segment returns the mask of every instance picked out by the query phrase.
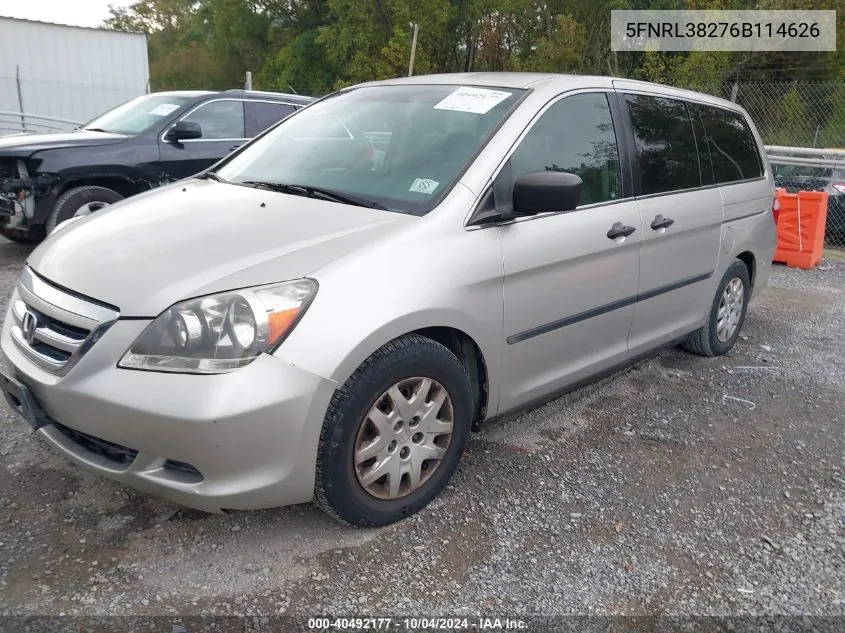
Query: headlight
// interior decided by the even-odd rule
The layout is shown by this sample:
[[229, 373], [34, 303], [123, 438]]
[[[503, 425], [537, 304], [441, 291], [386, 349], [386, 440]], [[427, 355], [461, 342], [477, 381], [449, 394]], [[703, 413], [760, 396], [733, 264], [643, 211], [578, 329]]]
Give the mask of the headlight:
[[290, 332], [304, 313], [316, 293], [317, 283], [309, 278], [294, 281], [206, 296], [178, 303], [161, 314], [139, 337], [119, 362], [119, 367], [171, 372], [214, 374], [232, 371], [248, 364], [260, 354], [273, 351]]

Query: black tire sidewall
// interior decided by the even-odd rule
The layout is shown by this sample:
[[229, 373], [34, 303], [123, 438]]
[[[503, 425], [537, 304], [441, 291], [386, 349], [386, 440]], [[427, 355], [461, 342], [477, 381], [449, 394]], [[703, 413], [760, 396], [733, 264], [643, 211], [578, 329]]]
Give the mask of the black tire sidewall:
[[[471, 427], [472, 400], [469, 382], [462, 364], [446, 347], [428, 339], [416, 337], [415, 343], [372, 358], [373, 362], [355, 374], [333, 398], [327, 416], [319, 450], [321, 495], [333, 514], [350, 524], [361, 526], [377, 526], [392, 523], [415, 513], [426, 506], [447, 483], [460, 462]], [[371, 496], [361, 487], [355, 474], [353, 456], [355, 438], [365, 415], [383, 393], [399, 380], [416, 376], [433, 378], [445, 388], [452, 401], [455, 422], [451, 442], [444, 458], [426, 483], [410, 495], [394, 500], [382, 500]]]
[[102, 202], [108, 204], [112, 204], [123, 199], [122, 195], [108, 188], [95, 186], [85, 186], [71, 189], [63, 193], [57, 200], [46, 222], [46, 232], [50, 232], [59, 224], [71, 218], [81, 206], [92, 202]]
[[[709, 345], [714, 355], [723, 355], [729, 352], [733, 347], [741, 332], [745, 319], [751, 292], [750, 280], [747, 268], [743, 262], [735, 260], [727, 270], [719, 284], [711, 309], [708, 330]], [[740, 278], [743, 284], [743, 305], [739, 323], [732, 337], [727, 342], [721, 342], [717, 335], [717, 320], [719, 305], [723, 294], [729, 282], [736, 277]]]
[[43, 239], [43, 231], [38, 230], [41, 227], [36, 227], [23, 231], [12, 230], [7, 227], [0, 227], [0, 235], [1, 235], [8, 240], [18, 244], [27, 245], [34, 245]]

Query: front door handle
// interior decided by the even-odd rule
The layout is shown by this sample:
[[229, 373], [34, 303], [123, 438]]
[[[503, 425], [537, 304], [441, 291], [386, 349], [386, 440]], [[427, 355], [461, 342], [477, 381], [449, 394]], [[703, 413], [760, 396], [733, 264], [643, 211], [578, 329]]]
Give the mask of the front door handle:
[[620, 222], [615, 222], [611, 228], [607, 233], [607, 237], [610, 239], [616, 239], [620, 237], [626, 237], [632, 234], [636, 231], [635, 227], [624, 225]]
[[667, 228], [673, 224], [674, 220], [670, 218], [667, 218], [659, 214], [654, 218], [650, 226], [654, 230], [658, 230]]

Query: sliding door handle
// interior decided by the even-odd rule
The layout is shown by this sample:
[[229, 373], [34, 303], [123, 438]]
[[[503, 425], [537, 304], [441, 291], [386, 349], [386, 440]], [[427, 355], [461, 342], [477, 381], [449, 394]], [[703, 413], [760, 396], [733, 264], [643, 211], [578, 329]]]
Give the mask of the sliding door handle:
[[616, 239], [620, 237], [626, 237], [632, 234], [636, 231], [635, 227], [624, 225], [620, 222], [616, 222], [607, 233], [607, 237], [610, 239]]
[[673, 224], [674, 220], [670, 218], [667, 218], [659, 214], [654, 218], [650, 226], [654, 230], [658, 230], [667, 228]]

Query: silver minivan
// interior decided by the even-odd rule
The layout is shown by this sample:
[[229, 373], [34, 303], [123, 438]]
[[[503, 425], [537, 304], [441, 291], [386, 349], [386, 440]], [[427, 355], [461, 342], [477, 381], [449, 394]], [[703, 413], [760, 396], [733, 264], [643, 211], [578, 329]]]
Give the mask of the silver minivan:
[[359, 85], [329, 95], [280, 123], [204, 173], [60, 225], [30, 256], [11, 297], [1, 342], [13, 370], [0, 381], [10, 404], [57, 450], [82, 467], [175, 502], [209, 511], [258, 508], [315, 501], [333, 516], [355, 525], [385, 525], [420, 510], [443, 488], [460, 461], [472, 425], [579, 386], [664, 346], [678, 344], [699, 355], [725, 355], [737, 340], [749, 302], [766, 284], [776, 243], [773, 178], [755, 126], [738, 105], [698, 93], [614, 78], [528, 74], [462, 74], [414, 77]]

